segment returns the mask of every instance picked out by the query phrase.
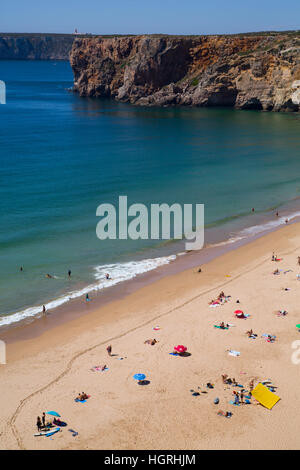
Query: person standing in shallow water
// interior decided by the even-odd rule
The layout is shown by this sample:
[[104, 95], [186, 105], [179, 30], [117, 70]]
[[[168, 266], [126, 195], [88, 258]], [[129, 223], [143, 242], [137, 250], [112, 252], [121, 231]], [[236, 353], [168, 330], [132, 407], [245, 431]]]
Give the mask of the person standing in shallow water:
[[71, 270], [68, 270], [68, 277], [71, 277]]

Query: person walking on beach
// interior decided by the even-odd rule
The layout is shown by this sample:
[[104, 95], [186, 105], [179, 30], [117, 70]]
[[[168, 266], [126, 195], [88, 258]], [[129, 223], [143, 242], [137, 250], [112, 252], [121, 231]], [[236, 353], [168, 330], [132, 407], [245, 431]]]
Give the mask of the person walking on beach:
[[235, 391], [233, 391], [234, 399], [234, 404], [237, 405], [239, 404], [239, 394]]
[[112, 351], [112, 347], [110, 344], [106, 349], [109, 356], [111, 356]]
[[37, 419], [37, 423], [36, 423], [38, 431], [40, 431], [42, 427], [42, 423], [40, 418], [38, 415]]
[[249, 384], [249, 393], [251, 397], [252, 393], [254, 386], [254, 380], [252, 379]]
[[298, 256], [298, 265], [300, 265], [300, 256]]
[[46, 424], [46, 422], [45, 424], [46, 416], [44, 411], [42, 417], [42, 423], [44, 428]]

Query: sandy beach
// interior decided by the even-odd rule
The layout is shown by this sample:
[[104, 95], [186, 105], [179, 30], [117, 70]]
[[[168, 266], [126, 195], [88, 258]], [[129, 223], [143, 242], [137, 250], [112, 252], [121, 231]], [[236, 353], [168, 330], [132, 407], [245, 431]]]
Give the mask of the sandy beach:
[[[300, 285], [296, 275], [300, 273], [297, 258], [300, 253], [300, 224], [296, 223], [282, 228], [223, 255], [203, 265], [201, 274], [194, 268], [162, 278], [100, 308], [91, 309], [89, 313], [47, 330], [38, 337], [7, 343], [7, 364], [0, 366], [1, 386], [0, 449], [299, 449], [300, 441], [297, 431], [298, 412], [300, 404], [298, 376], [299, 366], [292, 362], [292, 343], [300, 338], [296, 325], [299, 321], [298, 300]], [[230, 404], [235, 388], [222, 382], [221, 374], [227, 374], [248, 390], [250, 380], [255, 384], [270, 379], [281, 399], [270, 411], [251, 398], [251, 404], [236, 406]], [[68, 425], [52, 437], [36, 437], [36, 417], [49, 410], [56, 410]], [[223, 290], [229, 301], [216, 308], [210, 307], [209, 302], [217, 297]], [[185, 345], [190, 355], [182, 357], [169, 354], [177, 344]], [[135, 373], [144, 373], [150, 382], [142, 387], [132, 378]], [[92, 396], [84, 403], [75, 402], [74, 398], [82, 391]], [[238, 319], [233, 314], [237, 308], [250, 315], [247, 319]], [[226, 330], [213, 328], [223, 321], [235, 325]], [[217, 414], [219, 410], [233, 412], [230, 420]], [[244, 333], [251, 328], [258, 336], [252, 340]], [[263, 334], [276, 335], [275, 343], [267, 342]], [[92, 366], [107, 365], [106, 371], [91, 371]], [[159, 342], [152, 346], [143, 342], [153, 337]], [[229, 356], [228, 350], [240, 351], [239, 357]], [[277, 310], [287, 310], [287, 316], [276, 316]], [[280, 259], [279, 263], [271, 261], [273, 251]], [[108, 356], [105, 348], [112, 344], [112, 357]], [[206, 383], [213, 383], [214, 389], [207, 388]], [[68, 429], [74, 430], [78, 433], [75, 437]], [[219, 397], [219, 404], [214, 404], [215, 397]], [[275, 269], [279, 269], [279, 275], [272, 274]], [[191, 389], [201, 394], [194, 396]]]

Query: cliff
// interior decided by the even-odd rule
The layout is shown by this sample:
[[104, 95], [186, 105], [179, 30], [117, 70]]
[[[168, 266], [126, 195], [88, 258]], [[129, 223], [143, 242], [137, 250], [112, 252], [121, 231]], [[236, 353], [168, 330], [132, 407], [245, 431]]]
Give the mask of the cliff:
[[107, 97], [140, 105], [153, 105], [230, 106], [243, 109], [258, 109], [280, 111], [286, 110], [298, 111], [300, 102], [300, 35], [295, 31], [285, 33], [268, 33], [228, 36], [206, 36], [192, 37], [156, 36], [117, 37], [105, 38], [97, 37], [75, 39], [70, 55], [70, 60], [74, 75], [74, 90], [82, 96]]
[[70, 51], [74, 40], [74, 35], [52, 34], [26, 34], [0, 33], [0, 60], [8, 59], [21, 60], [68, 60]]

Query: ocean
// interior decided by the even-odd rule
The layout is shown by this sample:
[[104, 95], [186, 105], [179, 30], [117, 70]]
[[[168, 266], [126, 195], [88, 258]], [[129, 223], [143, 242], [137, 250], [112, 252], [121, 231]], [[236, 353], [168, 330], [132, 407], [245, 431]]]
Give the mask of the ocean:
[[[96, 208], [103, 203], [117, 204], [119, 195], [127, 195], [129, 204], [142, 203], [148, 206], [153, 203], [205, 204], [205, 244], [229, 243], [283, 224], [286, 216], [300, 215], [300, 168], [299, 147], [300, 115], [290, 113], [269, 113], [218, 108], [143, 108], [113, 101], [79, 97], [71, 92], [73, 77], [69, 63], [62, 61], [0, 61], [0, 79], [6, 82], [7, 101], [0, 109], [0, 327], [39, 315], [43, 304], [49, 309], [92, 291], [101, 290], [173, 261], [184, 249], [184, 242], [159, 240], [99, 240], [96, 235]], [[104, 278], [108, 271], [112, 280]], [[280, 217], [274, 215], [278, 208]]]

